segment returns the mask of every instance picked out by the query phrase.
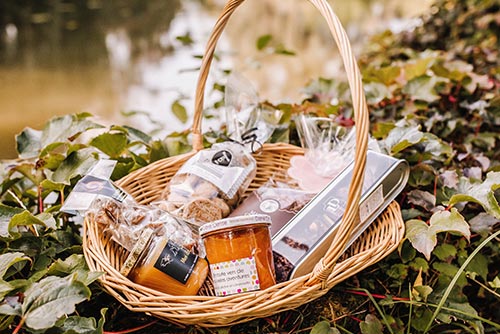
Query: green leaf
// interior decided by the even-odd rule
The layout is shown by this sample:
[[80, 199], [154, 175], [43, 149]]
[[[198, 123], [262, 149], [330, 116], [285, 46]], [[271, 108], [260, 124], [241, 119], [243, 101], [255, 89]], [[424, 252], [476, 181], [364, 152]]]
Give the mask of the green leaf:
[[77, 114], [75, 115], [66, 115], [59, 117], [52, 118], [45, 126], [42, 133], [41, 144], [42, 150], [45, 146], [60, 142], [70, 142], [74, 140], [83, 132], [87, 130], [99, 128], [103, 128], [103, 126], [88, 120], [89, 114]]
[[9, 231], [9, 224], [12, 218], [16, 215], [21, 213], [25, 211], [24, 209], [7, 206], [0, 203], [0, 236], [3, 237], [8, 237], [10, 236]]
[[180, 102], [181, 101], [177, 100], [175, 101], [174, 101], [171, 107], [173, 113], [176, 117], [177, 119], [183, 123], [186, 123], [188, 119], [188, 117], [186, 109]]
[[363, 71], [363, 78], [369, 83], [374, 82], [379, 83], [386, 87], [394, 83], [399, 76], [401, 72], [401, 68], [398, 66], [387, 66], [378, 68], [371, 67]]
[[362, 334], [379, 334], [383, 332], [383, 328], [382, 324], [379, 319], [375, 316], [371, 314], [368, 314], [365, 319], [365, 321], [360, 322], [360, 329]]
[[42, 132], [40, 131], [29, 128], [25, 128], [20, 134], [16, 135], [16, 140], [17, 150], [20, 157], [25, 159], [37, 157], [41, 148], [41, 142]]
[[[4, 297], [8, 295], [11, 291], [15, 290], [15, 287], [9, 282], [7, 282], [2, 279], [0, 279], [0, 301], [4, 299]], [[0, 310], [0, 314], [2, 314], [1, 312], [1, 308]]]
[[314, 325], [310, 332], [310, 334], [340, 334], [339, 330], [333, 327], [331, 327], [329, 322], [327, 321], [320, 321]]
[[19, 262], [27, 261], [31, 261], [31, 259], [20, 252], [16, 252], [12, 253], [7, 253], [0, 255], [0, 278], [3, 279], [8, 269], [13, 265]]
[[18, 226], [27, 226], [38, 225], [45, 226], [45, 222], [41, 220], [28, 211], [24, 211], [12, 217], [11, 221], [9, 222], [8, 231], [10, 235], [14, 235], [19, 232], [18, 231]]
[[53, 215], [47, 212], [43, 212], [43, 213], [36, 215], [35, 218], [42, 222], [45, 227], [49, 228], [54, 230], [57, 229], [57, 223]]
[[71, 276], [64, 278], [50, 276], [32, 285], [25, 293], [25, 299], [22, 306], [22, 316], [25, 322], [28, 327], [37, 330], [51, 328], [63, 315], [74, 313], [76, 304], [90, 298], [90, 290], [82, 283], [76, 280]]
[[96, 334], [97, 332], [96, 320], [93, 318], [88, 318], [77, 316], [71, 316], [64, 320], [63, 326], [61, 327], [64, 331], [65, 334]]
[[457, 250], [454, 245], [448, 244], [441, 244], [443, 245], [439, 245], [434, 249], [433, 253], [436, 257], [442, 261], [447, 262], [451, 259], [455, 258], [457, 255]]
[[257, 39], [256, 46], [259, 51], [264, 49], [269, 44], [272, 39], [272, 35], [268, 34], [261, 36]]
[[436, 199], [434, 195], [426, 191], [416, 189], [411, 191], [408, 194], [408, 199], [409, 203], [419, 206], [423, 208], [428, 211], [430, 211], [436, 207]]
[[482, 183], [470, 181], [470, 180], [462, 178], [459, 187], [459, 193], [450, 197], [449, 205], [452, 206], [462, 202], [473, 202], [482, 206], [487, 213], [500, 220], [500, 207], [495, 195], [495, 191], [500, 188], [500, 172], [489, 172], [486, 177], [486, 179]]
[[282, 45], [280, 44], [275, 47], [274, 52], [275, 54], [289, 56], [294, 56], [296, 53], [293, 51], [286, 48]]
[[420, 300], [427, 301], [428, 296], [433, 292], [433, 290], [430, 286], [426, 285], [422, 285], [418, 286], [414, 286], [412, 292], [414, 296], [417, 300]]
[[474, 258], [469, 264], [466, 268], [466, 271], [474, 273], [478, 275], [485, 281], [487, 280], [488, 270], [488, 260], [483, 254], [479, 253]]
[[429, 67], [429, 65], [433, 59], [431, 58], [422, 58], [424, 59], [419, 59], [406, 63], [404, 67], [404, 74], [407, 81], [411, 80], [417, 77], [424, 76], [427, 71]]
[[14, 296], [10, 297], [5, 297], [4, 301], [0, 304], [0, 315], [7, 315], [20, 316], [22, 313], [22, 306], [20, 302], [20, 300], [21, 296]]
[[399, 153], [406, 148], [414, 145], [424, 140], [424, 134], [420, 131], [420, 127], [417, 125], [411, 125], [405, 122], [401, 122], [403, 123], [398, 123], [396, 127], [391, 130], [388, 135], [382, 143], [386, 148], [387, 151], [393, 154]]
[[40, 184], [43, 190], [46, 191], [50, 192], [53, 191], [59, 192], [63, 191], [66, 186], [64, 183], [57, 183], [52, 181], [48, 179], [44, 179]]
[[422, 270], [423, 273], [427, 273], [429, 269], [429, 262], [428, 262], [424, 259], [420, 257], [416, 257], [414, 260], [409, 263], [409, 267], [418, 272], [420, 270]]
[[123, 133], [114, 133], [106, 132], [94, 138], [90, 143], [90, 145], [95, 147], [112, 158], [117, 158], [126, 150], [128, 142], [127, 136]]
[[369, 82], [371, 83], [364, 84], [364, 88], [367, 101], [371, 104], [377, 104], [381, 102], [383, 100], [387, 98], [390, 98], [392, 95], [388, 87], [384, 84], [376, 82]]
[[51, 178], [53, 182], [69, 185], [71, 184], [71, 179], [77, 176], [81, 176], [85, 174], [97, 161], [97, 157], [95, 155], [95, 150], [90, 148], [86, 148], [72, 153], [67, 157], [59, 167], [53, 174]]
[[130, 137], [132, 141], [140, 141], [146, 144], [150, 143], [152, 141], [152, 137], [142, 131], [132, 127], [124, 125], [123, 128], [126, 130]]
[[194, 42], [194, 40], [192, 38], [190, 33], [189, 32], [184, 35], [175, 37], [177, 38], [175, 39], [179, 41], [185, 46], [189, 46], [193, 44]]
[[496, 276], [493, 281], [487, 283], [494, 289], [496, 289], [500, 288], [500, 280], [499, 276]]
[[468, 239], [470, 238], [470, 231], [469, 226], [461, 214], [454, 207], [449, 211], [441, 211], [434, 213], [431, 217], [429, 225], [420, 220], [414, 219], [406, 222], [406, 236], [416, 250], [422, 253], [429, 261], [431, 253], [437, 244], [437, 233], [444, 232], [449, 232], [458, 233], [464, 236]]
[[412, 100], [419, 100], [424, 101], [430, 103], [438, 100], [440, 97], [436, 92], [436, 85], [443, 82], [447, 82], [446, 79], [434, 76], [423, 75], [412, 79], [403, 87], [403, 92], [409, 95]]
[[53, 263], [48, 269], [48, 274], [51, 275], [60, 276], [70, 274], [74, 272], [78, 269], [86, 269], [86, 263], [83, 255], [79, 254], [73, 254], [64, 260], [59, 259]]

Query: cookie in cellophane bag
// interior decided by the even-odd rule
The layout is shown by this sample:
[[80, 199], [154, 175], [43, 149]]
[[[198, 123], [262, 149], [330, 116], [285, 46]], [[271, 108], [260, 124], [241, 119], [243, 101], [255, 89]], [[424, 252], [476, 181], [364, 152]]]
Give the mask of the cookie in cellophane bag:
[[229, 141], [217, 143], [210, 148], [199, 151], [183, 165], [170, 181], [161, 197], [160, 201], [155, 202], [159, 207], [196, 225], [200, 225], [226, 217], [238, 203], [254, 177], [256, 172], [256, 162], [251, 153], [245, 146], [240, 143]]

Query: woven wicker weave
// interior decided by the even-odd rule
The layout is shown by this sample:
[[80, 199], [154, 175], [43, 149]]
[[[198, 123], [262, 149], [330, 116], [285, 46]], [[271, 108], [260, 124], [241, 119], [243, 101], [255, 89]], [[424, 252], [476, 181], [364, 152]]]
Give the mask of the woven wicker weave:
[[[205, 295], [189, 296], [172, 296], [135, 284], [118, 272], [127, 254], [97, 228], [97, 224], [89, 219], [85, 221], [83, 247], [86, 259], [91, 270], [105, 272], [100, 281], [106, 290], [128, 308], [134, 311], [147, 313], [177, 324], [193, 324], [206, 327], [227, 326], [267, 316], [298, 307], [323, 295], [336, 284], [380, 260], [396, 248], [403, 236], [404, 226], [398, 204], [393, 202], [346, 252], [344, 250], [358, 217], [362, 183], [365, 167], [369, 125], [367, 108], [360, 73], [346, 34], [334, 12], [325, 0], [309, 0], [320, 12], [325, 19], [341, 54], [350, 87], [356, 124], [356, 140], [355, 163], [346, 208], [339, 231], [325, 255], [317, 264], [312, 273], [259, 291], [223, 297], [210, 296], [209, 289], [202, 289]], [[200, 72], [195, 99], [195, 111], [192, 132], [194, 150], [190, 153], [160, 160], [132, 173], [120, 180], [118, 184], [129, 192], [139, 203], [146, 204], [157, 199], [170, 179], [185, 161], [202, 148], [201, 123], [205, 85], [216, 44], [228, 20], [235, 10], [245, 0], [229, 0], [215, 25], [207, 46]], [[257, 174], [249, 188], [247, 194], [267, 181], [271, 176], [276, 177], [276, 172], [285, 170], [289, 165], [289, 160], [293, 155], [303, 154], [303, 149], [287, 144], [265, 144], [261, 154], [257, 155]]]

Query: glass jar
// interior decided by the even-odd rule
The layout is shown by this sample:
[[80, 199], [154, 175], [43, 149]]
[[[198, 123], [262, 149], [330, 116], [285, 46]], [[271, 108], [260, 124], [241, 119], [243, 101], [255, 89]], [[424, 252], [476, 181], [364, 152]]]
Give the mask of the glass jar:
[[271, 240], [269, 228], [272, 219], [267, 215], [246, 215], [223, 219], [200, 226], [200, 235], [203, 241], [213, 280], [216, 295], [223, 296], [268, 288], [276, 283], [271, 245]]
[[136, 283], [171, 295], [196, 295], [203, 284], [208, 274], [208, 264], [206, 260], [191, 252], [187, 249], [163, 236], [158, 236], [150, 229], [145, 229], [124, 263], [120, 273], [126, 276]]

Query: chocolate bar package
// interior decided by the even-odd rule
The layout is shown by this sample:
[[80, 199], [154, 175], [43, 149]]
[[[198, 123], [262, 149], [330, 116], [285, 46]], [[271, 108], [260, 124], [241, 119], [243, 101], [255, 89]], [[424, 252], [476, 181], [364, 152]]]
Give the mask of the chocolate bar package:
[[[346, 207], [349, 187], [355, 162], [351, 162], [348, 166], [307, 204], [286, 224], [273, 236], [272, 240], [276, 271], [278, 281], [282, 281], [310, 273], [316, 264], [325, 254], [338, 230]], [[372, 151], [368, 151], [362, 193], [359, 210], [360, 221], [355, 227], [346, 248], [350, 246], [403, 189], [407, 182], [409, 175], [409, 165], [405, 160], [397, 159], [390, 156]]]

